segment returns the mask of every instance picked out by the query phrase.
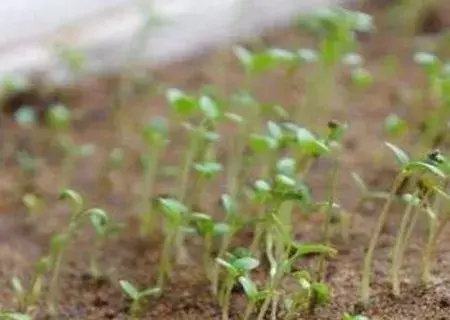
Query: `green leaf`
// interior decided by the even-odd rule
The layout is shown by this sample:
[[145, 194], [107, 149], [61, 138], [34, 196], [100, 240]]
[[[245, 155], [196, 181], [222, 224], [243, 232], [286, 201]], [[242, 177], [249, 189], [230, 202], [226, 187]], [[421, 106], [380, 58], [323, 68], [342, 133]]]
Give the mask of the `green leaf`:
[[187, 207], [178, 201], [174, 199], [166, 198], [168, 199], [159, 199], [160, 202], [166, 219], [174, 226], [178, 226], [181, 222], [183, 215], [187, 213], [188, 211]]
[[274, 48], [267, 50], [267, 54], [271, 57], [273, 61], [278, 63], [289, 64], [295, 61], [297, 57], [294, 53], [284, 49], [277, 48]]
[[238, 271], [233, 265], [226, 261], [220, 258], [217, 258], [215, 259], [218, 264], [226, 269], [226, 271], [232, 275], [232, 276], [236, 276], [238, 275]]
[[215, 175], [219, 173], [223, 170], [223, 166], [221, 164], [214, 162], [205, 162], [203, 163], [198, 163], [194, 165], [195, 170], [201, 174], [206, 178], [211, 178]]
[[82, 211], [84, 206], [84, 202], [83, 199], [79, 193], [71, 189], [66, 189], [61, 192], [59, 196], [59, 199], [64, 201], [68, 201], [74, 213], [78, 213]]
[[385, 142], [385, 144], [394, 154], [398, 163], [403, 167], [403, 166], [407, 165], [410, 160], [409, 156], [402, 150], [398, 147], [388, 142]]
[[220, 116], [220, 109], [217, 103], [211, 98], [207, 96], [202, 96], [199, 101], [199, 106], [200, 108], [203, 112], [206, 118], [210, 120], [217, 120]]
[[66, 129], [69, 125], [71, 118], [71, 113], [69, 109], [65, 106], [61, 104], [59, 104], [52, 106], [46, 113], [46, 119], [47, 125], [55, 129]]
[[94, 209], [89, 209], [86, 213], [89, 217], [90, 221], [96, 232], [98, 234], [104, 235], [108, 226], [109, 222], [109, 217], [107, 213], [103, 210], [98, 208], [92, 208]]
[[221, 197], [221, 202], [222, 206], [227, 214], [228, 215], [235, 214], [237, 209], [236, 206], [236, 205], [229, 194], [223, 194]]
[[241, 257], [243, 258], [236, 259], [232, 264], [234, 268], [240, 271], [249, 271], [258, 267], [260, 263], [259, 262], [257, 259], [249, 257]]
[[139, 295], [141, 297], [146, 297], [150, 296], [159, 295], [161, 293], [161, 289], [157, 287], [153, 287], [155, 288], [150, 288], [140, 292]]
[[238, 280], [242, 286], [246, 295], [250, 300], [254, 300], [256, 297], [258, 293], [258, 290], [256, 286], [252, 280], [247, 277], [243, 276], [239, 276]]
[[138, 289], [137, 289], [129, 282], [125, 280], [121, 280], [120, 279], [119, 284], [123, 292], [130, 298], [134, 301], [135, 301], [139, 300], [140, 296]]
[[169, 89], [166, 93], [166, 98], [172, 108], [178, 116], [187, 117], [193, 114], [197, 107], [196, 101], [191, 97], [187, 95], [180, 90], [176, 89]]
[[15, 276], [11, 279], [11, 283], [13, 288], [15, 292], [19, 294], [23, 294], [25, 291], [21, 281], [18, 277]]
[[397, 114], [391, 114], [385, 119], [384, 124], [384, 131], [388, 134], [393, 137], [398, 137], [405, 133], [407, 131], [408, 127], [406, 121], [400, 118]]
[[214, 225], [213, 234], [215, 236], [217, 236], [227, 234], [232, 230], [231, 226], [226, 223], [217, 223]]
[[278, 141], [282, 140], [283, 138], [283, 133], [279, 125], [272, 121], [270, 121], [267, 123], [268, 131], [271, 137]]
[[304, 128], [297, 128], [295, 131], [297, 144], [302, 150], [308, 154], [313, 155], [321, 155], [329, 152], [329, 148], [321, 141], [317, 140], [311, 132]]
[[144, 141], [148, 144], [152, 144], [159, 143], [167, 138], [169, 130], [166, 118], [159, 117], [154, 119], [153, 119], [146, 124], [142, 129], [141, 134]]
[[235, 46], [233, 49], [234, 54], [235, 54], [239, 61], [245, 68], [249, 68], [253, 60], [253, 56], [251, 52], [243, 47], [241, 46]]
[[37, 116], [36, 111], [35, 109], [29, 106], [21, 106], [14, 114], [14, 118], [17, 123], [21, 126], [27, 126], [31, 124], [35, 124], [37, 120]]
[[402, 200], [407, 204], [409, 204], [417, 207], [418, 206], [419, 206], [421, 201], [419, 197], [416, 196], [409, 193], [402, 195]]
[[294, 175], [296, 170], [296, 164], [297, 166], [295, 159], [290, 157], [286, 157], [279, 160], [276, 165], [277, 171], [278, 173], [290, 176]]
[[437, 167], [428, 163], [420, 161], [409, 162], [405, 167], [405, 170], [411, 172], [428, 172], [433, 174], [441, 178], [445, 179], [446, 175]]
[[360, 88], [366, 88], [370, 86], [373, 82], [373, 77], [369, 71], [361, 67], [360, 67], [353, 69], [351, 73], [351, 79], [353, 84]]
[[335, 255], [337, 254], [337, 250], [328, 246], [320, 244], [309, 244], [301, 243], [299, 244], [295, 243], [293, 245], [296, 251], [299, 256], [303, 256], [313, 254], [318, 254]]
[[331, 298], [330, 291], [329, 287], [324, 283], [320, 283], [316, 282], [312, 283], [311, 290], [316, 293], [317, 303], [320, 305], [324, 305], [330, 302]]
[[252, 149], [255, 153], [262, 153], [267, 152], [276, 148], [277, 146], [277, 141], [271, 137], [263, 135], [253, 134], [250, 136], [250, 140], [249, 144]]
[[318, 61], [318, 57], [317, 52], [311, 49], [299, 49], [297, 53], [300, 60], [301, 61], [307, 63], [312, 63]]
[[271, 185], [266, 181], [264, 180], [257, 180], [254, 185], [255, 190], [260, 194], [268, 195], [269, 193], [272, 189]]

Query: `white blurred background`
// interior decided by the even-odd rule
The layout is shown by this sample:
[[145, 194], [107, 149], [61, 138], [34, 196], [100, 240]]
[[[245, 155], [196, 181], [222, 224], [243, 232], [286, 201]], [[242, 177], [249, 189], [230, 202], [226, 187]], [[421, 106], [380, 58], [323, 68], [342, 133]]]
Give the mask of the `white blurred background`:
[[27, 76], [35, 74], [45, 75], [50, 81], [62, 83], [69, 81], [71, 77], [69, 70], [56, 49], [56, 44], [83, 56], [83, 72], [90, 74], [101, 74], [118, 72], [128, 64], [159, 65], [188, 57], [214, 46], [223, 44], [263, 32], [270, 28], [286, 25], [300, 13], [305, 13], [313, 9], [336, 4], [340, 0], [1, 0], [0, 5], [0, 77], [11, 76]]

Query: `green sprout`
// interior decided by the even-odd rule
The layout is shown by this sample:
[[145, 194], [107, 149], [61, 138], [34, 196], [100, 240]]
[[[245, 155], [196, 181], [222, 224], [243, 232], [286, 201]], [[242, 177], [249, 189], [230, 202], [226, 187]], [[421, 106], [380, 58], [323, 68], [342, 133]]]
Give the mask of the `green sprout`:
[[259, 261], [251, 257], [237, 257], [231, 254], [227, 254], [225, 259], [220, 258], [216, 258], [216, 263], [223, 267], [226, 273], [224, 282], [221, 287], [219, 294], [219, 300], [221, 305], [222, 311], [222, 320], [229, 320], [229, 312], [231, 293], [232, 289], [238, 278], [242, 276], [246, 276], [249, 272], [259, 266]]
[[324, 283], [314, 281], [310, 274], [306, 271], [298, 271], [291, 274], [299, 287], [294, 293], [286, 297], [284, 301], [288, 311], [284, 319], [288, 320], [291, 319], [295, 319], [298, 313], [303, 310], [307, 310], [311, 315], [316, 307], [328, 304], [330, 301], [331, 297], [328, 286]]
[[203, 237], [204, 243], [203, 256], [202, 258], [204, 270], [210, 280], [212, 277], [213, 264], [211, 258], [212, 254], [213, 244], [213, 239], [218, 236], [222, 236], [229, 232], [230, 227], [226, 223], [218, 222], [214, 222], [210, 215], [196, 212], [191, 214], [191, 219], [195, 229], [199, 235]]
[[24, 204], [28, 211], [29, 215], [33, 218], [35, 218], [40, 215], [43, 211], [45, 207], [45, 204], [43, 198], [35, 194], [30, 193], [26, 193], [22, 198], [22, 203]]
[[89, 216], [90, 222], [93, 227], [95, 231], [95, 235], [94, 246], [95, 246], [91, 252], [90, 263], [90, 273], [94, 279], [98, 279], [102, 276], [102, 272], [99, 266], [98, 258], [98, 254], [103, 246], [107, 239], [118, 234], [121, 229], [121, 225], [112, 223], [107, 213], [101, 209], [96, 208], [90, 209]]
[[160, 294], [161, 290], [157, 287], [150, 288], [142, 290], [137, 289], [134, 285], [129, 282], [125, 280], [119, 280], [119, 284], [123, 292], [131, 301], [131, 305], [129, 311], [130, 320], [135, 320], [139, 319], [138, 315], [142, 304], [144, 299], [152, 296], [156, 296]]
[[400, 171], [395, 178], [390, 190], [389, 195], [382, 209], [369, 242], [369, 246], [364, 259], [364, 265], [361, 284], [361, 301], [364, 305], [368, 304], [370, 296], [370, 289], [371, 267], [374, 252], [381, 232], [389, 213], [398, 189], [406, 178], [419, 174], [428, 174], [434, 177], [445, 178], [445, 174], [437, 167], [424, 161], [418, 161], [410, 160], [409, 156], [402, 150], [396, 146], [386, 142], [387, 147], [393, 152], [400, 167]]
[[171, 263], [171, 259], [174, 248], [177, 253], [185, 249], [183, 245], [180, 241], [182, 238], [183, 228], [187, 226], [190, 216], [188, 209], [185, 205], [174, 199], [168, 198], [166, 199], [159, 199], [164, 218], [164, 230], [165, 234], [162, 253], [161, 256], [157, 283], [157, 287], [163, 290], [165, 286], [166, 279], [171, 276], [171, 272], [172, 268]]
[[266, 299], [269, 294], [268, 290], [258, 290], [256, 284], [251, 280], [250, 276], [246, 275], [242, 275], [238, 277], [238, 280], [241, 285], [242, 286], [247, 299], [247, 303], [242, 320], [247, 320], [251, 319], [252, 315], [254, 314], [254, 310], [256, 306], [256, 304]]
[[52, 274], [49, 285], [48, 300], [49, 311], [54, 315], [56, 312], [56, 300], [58, 295], [59, 281], [60, 275], [68, 248], [78, 230], [86, 217], [90, 218], [94, 221], [107, 221], [108, 219], [105, 211], [95, 208], [84, 210], [84, 201], [80, 194], [73, 190], [68, 189], [60, 192], [60, 200], [68, 203], [70, 209], [70, 213], [68, 226], [65, 231], [52, 237], [50, 244], [50, 259]]

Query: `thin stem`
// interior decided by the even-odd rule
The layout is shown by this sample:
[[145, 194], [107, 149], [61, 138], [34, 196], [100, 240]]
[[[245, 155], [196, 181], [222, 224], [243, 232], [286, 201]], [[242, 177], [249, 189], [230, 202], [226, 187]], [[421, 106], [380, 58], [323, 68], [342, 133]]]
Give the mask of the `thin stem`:
[[243, 320], [249, 320], [253, 312], [255, 306], [255, 302], [252, 298], [247, 304], [244, 313]]
[[226, 281], [224, 294], [222, 302], [222, 320], [228, 320], [229, 318], [229, 309], [231, 292], [233, 285], [233, 278], [229, 277], [228, 277], [227, 281]]
[[162, 291], [164, 287], [165, 283], [166, 277], [169, 277], [170, 273], [170, 258], [173, 246], [175, 240], [176, 234], [174, 231], [170, 231], [168, 235], [166, 237], [164, 241], [163, 248], [160, 265], [159, 270], [158, 280], [158, 284], [157, 287]]
[[403, 180], [405, 175], [401, 172], [395, 179], [392, 185], [389, 195], [381, 212], [372, 234], [366, 254], [364, 260], [364, 265], [361, 284], [361, 302], [366, 305], [368, 304], [370, 296], [370, 282], [372, 270], [372, 263], [374, 251], [376, 247], [379, 238], [383, 227], [387, 218], [389, 211], [397, 190], [401, 184]]
[[[328, 247], [330, 243], [331, 233], [331, 223], [334, 201], [335, 203], [335, 196], [337, 185], [338, 179], [338, 175], [339, 167], [337, 159], [333, 159], [333, 167], [331, 172], [330, 181], [331, 181], [328, 196], [328, 200], [325, 212], [325, 222], [323, 234], [323, 238], [322, 242]], [[317, 272], [318, 278], [318, 282], [324, 282], [325, 278], [326, 270], [326, 255], [321, 255], [319, 261]]]
[[422, 256], [421, 277], [421, 281], [423, 285], [429, 282], [431, 277], [430, 269], [431, 265], [431, 259], [433, 254], [434, 244], [436, 242], [437, 228], [437, 217], [429, 217], [429, 230], [427, 242]]
[[49, 309], [50, 313], [55, 314], [56, 314], [56, 299], [58, 288], [58, 283], [59, 277], [61, 270], [62, 264], [64, 257], [64, 251], [60, 250], [55, 260], [54, 268], [50, 282], [49, 289], [49, 295], [48, 299]]
[[143, 182], [141, 212], [141, 234], [145, 236], [149, 236], [154, 228], [154, 217], [153, 213], [150, 199], [152, 199], [153, 193], [153, 189], [156, 179], [157, 173], [157, 169], [160, 157], [161, 151], [159, 146], [156, 146], [153, 151], [154, 153], [152, 157], [149, 153], [149, 160], [146, 165], [144, 181]]
[[[401, 250], [405, 241], [407, 229], [408, 222], [411, 220], [411, 216], [413, 212], [414, 206], [413, 199], [408, 204], [402, 218], [399, 230], [396, 239], [392, 255], [392, 262], [391, 275], [392, 287], [394, 295], [400, 295], [400, 290], [399, 271], [401, 266], [402, 258]], [[414, 193], [414, 199], [417, 194], [417, 192]]]

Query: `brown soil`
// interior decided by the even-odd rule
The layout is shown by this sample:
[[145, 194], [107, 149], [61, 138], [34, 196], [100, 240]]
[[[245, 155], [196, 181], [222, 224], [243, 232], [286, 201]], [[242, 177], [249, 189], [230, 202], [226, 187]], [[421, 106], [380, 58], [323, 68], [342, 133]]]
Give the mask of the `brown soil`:
[[[165, 114], [163, 95], [150, 96], [135, 90], [128, 94], [124, 131], [119, 133], [111, 128], [109, 107], [116, 82], [109, 79], [92, 79], [82, 84], [68, 100], [79, 118], [74, 126], [73, 135], [77, 142], [94, 142], [97, 146], [95, 157], [79, 161], [73, 179], [72, 187], [80, 192], [89, 204], [106, 209], [115, 220], [124, 222], [126, 226], [120, 237], [110, 240], [101, 251], [101, 262], [106, 275], [100, 282], [89, 277], [86, 254], [92, 249], [92, 234], [88, 227], [71, 247], [63, 273], [59, 298], [60, 314], [53, 319], [125, 319], [129, 305], [118, 287], [118, 280], [125, 279], [141, 287], [155, 284], [161, 235], [145, 239], [138, 237], [135, 201], [139, 183], [138, 157], [141, 146], [133, 127], [152, 116]], [[383, 29], [383, 14], [377, 12], [376, 23], [381, 26], [376, 34], [362, 41], [362, 50], [368, 68], [375, 76], [376, 82], [370, 90], [348, 95], [343, 76], [343, 91], [336, 94], [333, 118], [349, 121], [350, 128], [345, 145], [346, 151], [343, 155], [337, 196], [341, 205], [352, 213], [353, 223], [348, 239], [344, 240], [339, 232], [339, 223], [334, 224], [336, 232], [332, 243], [340, 253], [328, 262], [327, 279], [332, 289], [332, 304], [304, 319], [339, 319], [344, 312], [358, 312], [358, 294], [362, 259], [380, 204], [372, 201], [355, 211], [358, 193], [350, 176], [350, 172], [359, 172], [374, 190], [388, 190], [394, 172], [393, 161], [383, 147], [382, 122], [392, 111], [409, 117], [407, 96], [420, 86], [421, 73], [411, 62], [412, 39]], [[0, 211], [0, 308], [13, 309], [16, 305], [10, 284], [12, 276], [20, 276], [26, 283], [33, 263], [47, 251], [50, 237], [67, 223], [67, 210], [57, 203], [58, 175], [57, 154], [39, 143], [38, 137], [48, 134], [42, 129], [24, 130], [5, 120], [1, 129]], [[426, 221], [420, 224], [408, 253], [402, 274], [403, 284], [401, 297], [392, 297], [388, 281], [391, 248], [402, 211], [394, 209], [375, 253], [372, 293], [373, 300], [365, 314], [375, 319], [450, 319], [450, 279], [448, 275], [450, 264], [450, 231], [443, 234], [433, 267], [433, 283], [426, 287], [417, 287], [417, 282]], [[145, 303], [140, 319], [220, 319], [220, 307], [208, 290], [209, 285], [198, 263], [183, 267], [177, 267], [163, 296]], [[242, 73], [227, 49], [186, 63], [171, 66], [157, 72], [156, 80], [190, 91], [198, 90], [204, 84], [219, 84], [225, 92], [229, 92], [242, 84]], [[31, 218], [17, 196], [19, 169], [12, 155], [11, 142], [31, 148], [46, 160], [41, 166], [33, 190], [44, 198], [47, 206], [42, 215]], [[289, 90], [278, 73], [259, 81], [255, 89], [260, 99], [269, 102], [277, 102], [287, 107], [294, 105], [298, 97]], [[112, 190], [105, 196], [101, 189], [100, 175], [108, 150], [119, 145], [128, 151], [126, 166], [114, 177]], [[299, 212], [296, 224], [299, 240], [316, 241], [320, 236], [322, 216], [304, 217]], [[307, 46], [308, 40], [292, 30], [279, 30], [266, 36], [267, 43], [293, 48]], [[324, 161], [319, 161], [309, 176], [309, 183], [316, 198], [324, 194], [330, 165]], [[222, 189], [219, 182], [202, 198], [201, 209], [206, 212], [218, 213], [217, 202]], [[177, 130], [173, 135], [172, 146], [163, 162], [168, 166], [176, 164], [184, 144], [183, 135]], [[399, 69], [395, 77], [387, 76], [383, 58], [387, 53], [399, 58]], [[176, 181], [162, 170], [158, 186], [158, 194], [170, 194]], [[238, 319], [245, 302], [243, 294], [237, 290], [233, 295], [231, 318]], [[202, 245], [194, 237], [188, 241], [193, 260], [197, 259]], [[243, 232], [235, 240], [235, 245], [248, 243], [251, 235]], [[299, 267], [312, 268], [317, 260], [311, 257], [299, 262]], [[35, 319], [50, 319], [42, 305]], [[226, 144], [219, 147], [219, 158], [225, 162]], [[402, 145], [410, 148], [415, 144], [403, 140]], [[295, 79], [300, 85], [307, 72]], [[256, 277], [261, 281], [265, 273], [261, 271]], [[217, 68], [225, 63], [226, 73]], [[323, 127], [329, 119], [321, 119]], [[411, 116], [411, 121], [420, 120]]]

